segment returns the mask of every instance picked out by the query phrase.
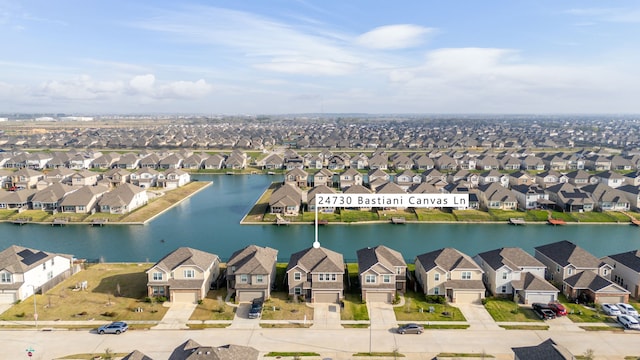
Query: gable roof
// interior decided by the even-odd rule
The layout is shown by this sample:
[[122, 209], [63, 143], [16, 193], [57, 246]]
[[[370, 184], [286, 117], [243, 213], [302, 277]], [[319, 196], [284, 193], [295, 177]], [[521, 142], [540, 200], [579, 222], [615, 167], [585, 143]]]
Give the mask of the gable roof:
[[514, 289], [518, 290], [535, 291], [540, 291], [553, 292], [557, 293], [560, 291], [558, 289], [547, 281], [529, 272], [525, 272], [520, 280], [515, 280], [511, 283]]
[[342, 254], [332, 251], [322, 247], [317, 248], [311, 247], [293, 254], [291, 256], [286, 271], [290, 271], [294, 267], [299, 266], [307, 272], [319, 272], [344, 273], [344, 263]]
[[250, 245], [233, 253], [231, 257], [227, 263], [227, 267], [235, 266], [234, 273], [245, 274], [261, 274], [265, 275], [271, 273], [275, 263], [276, 263], [278, 250], [267, 247], [262, 247], [255, 245]]
[[616, 292], [625, 293], [629, 293], [628, 291], [607, 279], [599, 275], [592, 271], [582, 271], [564, 280], [564, 282], [570, 286], [575, 289], [588, 289], [594, 292], [598, 292], [607, 288], [607, 287], [611, 287], [615, 288]]
[[259, 356], [259, 351], [251, 347], [231, 344], [220, 346], [202, 346], [191, 338], [174, 349], [168, 360], [257, 360]]
[[168, 272], [177, 268], [183, 265], [190, 265], [198, 267], [202, 269], [207, 269], [212, 264], [217, 261], [219, 262], [219, 258], [217, 255], [187, 247], [181, 247], [168, 254], [151, 267], [147, 272], [154, 268], [158, 268]]
[[137, 350], [135, 350], [121, 359], [123, 360], [154, 360], [141, 352]]
[[523, 267], [545, 267], [545, 265], [534, 257], [520, 248], [514, 247], [505, 247], [485, 252], [478, 254], [492, 269], [496, 270], [505, 265], [514, 270], [520, 269]]
[[71, 259], [72, 255], [66, 255], [53, 253], [49, 253], [16, 245], [13, 245], [0, 252], [0, 269], [6, 270], [12, 273], [23, 273], [40, 265], [48, 260], [57, 256], [65, 257]]
[[640, 250], [634, 250], [626, 252], [612, 255], [608, 256], [608, 257], [621, 264], [635, 271], [640, 272]]
[[566, 240], [561, 241], [541, 246], [535, 248], [535, 250], [544, 255], [558, 264], [563, 267], [571, 264], [578, 268], [597, 268], [603, 263], [599, 259], [580, 247]]
[[437, 250], [417, 256], [417, 258], [424, 269], [428, 271], [433, 268], [439, 267], [446, 271], [460, 270], [464, 269], [465, 270], [469, 269], [483, 271], [472, 258], [454, 248], [443, 248], [438, 250]]
[[565, 348], [556, 344], [552, 339], [548, 339], [537, 346], [517, 347], [512, 348], [513, 352], [518, 360], [566, 360], [575, 359], [575, 357]]
[[383, 245], [380, 245], [375, 247], [369, 247], [358, 250], [357, 253], [359, 272], [362, 273], [377, 264], [381, 264], [389, 270], [394, 271], [395, 267], [407, 266], [400, 252], [389, 248]]

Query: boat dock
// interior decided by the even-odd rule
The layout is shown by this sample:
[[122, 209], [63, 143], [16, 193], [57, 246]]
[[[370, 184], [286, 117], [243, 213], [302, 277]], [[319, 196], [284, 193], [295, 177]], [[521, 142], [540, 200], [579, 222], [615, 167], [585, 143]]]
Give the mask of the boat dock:
[[108, 222], [108, 219], [104, 219], [105, 218], [101, 219], [93, 219], [91, 223], [92, 226], [102, 226]]
[[549, 224], [554, 225], [564, 225], [567, 223], [563, 220], [559, 219], [548, 218], [547, 220]]
[[69, 223], [69, 219], [67, 218], [56, 218], [52, 221], [51, 225], [54, 226], [63, 226]]
[[391, 219], [391, 223], [396, 224], [404, 224], [406, 223], [406, 219], [403, 217], [392, 217]]
[[275, 224], [279, 226], [282, 225], [289, 225], [290, 221], [286, 219], [283, 218], [280, 214], [276, 214], [276, 222]]
[[17, 218], [13, 220], [12, 221], [13, 224], [19, 225], [21, 226], [32, 221], [32, 218], [28, 217], [25, 217], [21, 218]]
[[510, 218], [509, 221], [510, 224], [515, 225], [525, 225], [526, 223], [524, 219], [525, 218]]

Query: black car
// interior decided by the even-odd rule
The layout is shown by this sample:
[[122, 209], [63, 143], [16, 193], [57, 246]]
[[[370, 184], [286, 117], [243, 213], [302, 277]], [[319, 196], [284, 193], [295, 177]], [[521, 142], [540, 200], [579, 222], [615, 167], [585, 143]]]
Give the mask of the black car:
[[533, 303], [532, 308], [534, 312], [541, 319], [545, 320], [552, 319], [556, 318], [556, 312], [548, 306], [548, 304], [537, 303]]
[[263, 300], [261, 299], [254, 299], [251, 304], [250, 310], [249, 311], [248, 316], [251, 320], [252, 319], [260, 318], [263, 307]]

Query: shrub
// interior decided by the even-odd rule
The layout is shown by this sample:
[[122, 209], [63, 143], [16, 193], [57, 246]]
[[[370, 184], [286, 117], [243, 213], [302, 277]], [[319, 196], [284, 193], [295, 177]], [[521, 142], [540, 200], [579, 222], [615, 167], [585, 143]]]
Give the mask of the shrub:
[[15, 316], [19, 318], [23, 318], [25, 315], [25, 313], [23, 312], [21, 313], [19, 313], [15, 315]]
[[85, 311], [83, 311], [77, 314], [80, 316], [84, 316], [87, 315], [87, 312]]
[[147, 303], [152, 303], [153, 301], [154, 300], [150, 297], [149, 296], [145, 297], [144, 301]]
[[515, 307], [517, 308], [512, 309], [510, 312], [513, 314], [518, 314], [520, 311], [519, 307]]
[[200, 305], [204, 304], [203, 303], [203, 301], [201, 298], [200, 301], [199, 299], [197, 303]]
[[425, 298], [427, 303], [440, 304], [444, 304], [446, 301], [445, 297], [440, 295], [426, 295]]
[[486, 305], [488, 301], [488, 298], [483, 298], [481, 301], [482, 305]]
[[114, 317], [118, 314], [115, 312], [105, 312], [101, 314], [102, 316], [109, 317]]

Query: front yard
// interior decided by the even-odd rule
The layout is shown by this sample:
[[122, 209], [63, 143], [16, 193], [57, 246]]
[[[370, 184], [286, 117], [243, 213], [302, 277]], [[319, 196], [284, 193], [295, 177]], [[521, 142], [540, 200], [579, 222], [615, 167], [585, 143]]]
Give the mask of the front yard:
[[429, 303], [427, 302], [424, 294], [410, 291], [404, 294], [405, 301], [404, 306], [394, 307], [394, 311], [396, 316], [396, 320], [401, 321], [466, 321], [466, 320], [458, 308], [447, 304], [441, 304]]
[[529, 308], [523, 308], [513, 301], [509, 299], [493, 298], [487, 298], [485, 301], [485, 307], [494, 320], [498, 322], [538, 322], [543, 321]]

